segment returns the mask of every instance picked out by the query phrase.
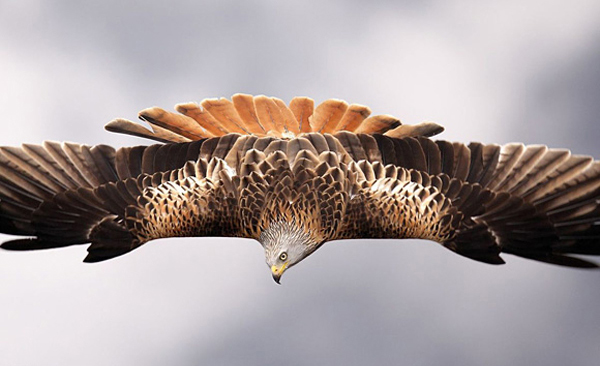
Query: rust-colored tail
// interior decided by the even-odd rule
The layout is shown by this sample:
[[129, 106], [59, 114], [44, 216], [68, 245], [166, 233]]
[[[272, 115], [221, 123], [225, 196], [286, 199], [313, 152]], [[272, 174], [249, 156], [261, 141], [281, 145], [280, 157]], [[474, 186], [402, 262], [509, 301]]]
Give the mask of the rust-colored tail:
[[389, 115], [368, 116], [372, 113], [368, 107], [356, 104], [349, 104], [342, 100], [332, 99], [327, 100], [315, 107], [314, 101], [306, 97], [294, 97], [288, 106], [280, 99], [261, 95], [255, 96], [244, 94], [234, 94], [231, 99], [205, 99], [200, 104], [192, 103], [177, 104], [176, 109], [180, 114], [167, 111], [157, 107], [148, 108], [139, 112], [139, 118], [149, 123], [151, 131], [133, 122], [123, 119], [115, 119], [105, 126], [108, 131], [132, 135], [163, 142], [187, 142], [234, 133], [246, 135], [269, 136], [283, 138], [292, 138], [303, 133], [315, 132], [332, 134], [342, 130], [366, 134], [384, 134], [391, 137], [414, 137], [421, 136], [430, 137], [443, 131], [443, 127], [431, 122], [425, 122], [415, 125], [402, 125], [398, 119]]

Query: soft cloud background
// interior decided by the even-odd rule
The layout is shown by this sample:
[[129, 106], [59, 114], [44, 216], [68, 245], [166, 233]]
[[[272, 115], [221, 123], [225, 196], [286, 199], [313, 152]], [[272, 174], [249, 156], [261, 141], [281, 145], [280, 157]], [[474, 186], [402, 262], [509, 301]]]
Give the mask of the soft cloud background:
[[[51, 139], [120, 146], [146, 142], [103, 132], [102, 125], [115, 117], [133, 118], [138, 110], [155, 104], [169, 108], [175, 103], [242, 92], [277, 96], [288, 101], [295, 95], [308, 95], [319, 101], [332, 97], [369, 105], [375, 113], [392, 113], [408, 124], [430, 119], [446, 126], [445, 139], [505, 143], [513, 141], [547, 144], [600, 158], [600, 3], [596, 0], [554, 1], [529, 0], [505, 1], [256, 1], [85, 1], [0, 0], [0, 145], [14, 145]], [[405, 364], [410, 365], [597, 365], [600, 358], [600, 273], [549, 266], [505, 255], [506, 266], [490, 266], [459, 257], [432, 243], [416, 241], [349, 241], [330, 244], [284, 276], [282, 287], [273, 284], [259, 244], [249, 240], [209, 239], [158, 240], [129, 255], [97, 265], [82, 264], [85, 247], [26, 253], [0, 252], [0, 357], [2, 365], [231, 365]]]

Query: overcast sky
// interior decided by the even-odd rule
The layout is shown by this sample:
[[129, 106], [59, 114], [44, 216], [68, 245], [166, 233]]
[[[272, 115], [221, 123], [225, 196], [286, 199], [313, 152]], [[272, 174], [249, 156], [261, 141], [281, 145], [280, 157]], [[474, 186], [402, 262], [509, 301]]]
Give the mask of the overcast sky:
[[[139, 110], [156, 104], [169, 109], [176, 103], [243, 93], [272, 95], [288, 101], [295, 95], [308, 95], [319, 101], [333, 97], [370, 106], [375, 114], [393, 114], [406, 123], [434, 121], [447, 127], [441, 138], [460, 141], [544, 143], [600, 158], [600, 3], [596, 0], [554, 1], [300, 1], [82, 1], [0, 0], [0, 146], [55, 140], [119, 146], [146, 143], [142, 140], [103, 132], [103, 124], [116, 117], [134, 118]], [[258, 242], [240, 239], [172, 239], [155, 241], [128, 255], [100, 264], [83, 264], [84, 246], [31, 253], [0, 252], [0, 358], [5, 365], [268, 365], [375, 364], [440, 365], [597, 365], [600, 358], [600, 273], [560, 268], [505, 255], [506, 266], [490, 266], [460, 257], [429, 241], [347, 241], [330, 243], [284, 276], [280, 287], [273, 283]]]

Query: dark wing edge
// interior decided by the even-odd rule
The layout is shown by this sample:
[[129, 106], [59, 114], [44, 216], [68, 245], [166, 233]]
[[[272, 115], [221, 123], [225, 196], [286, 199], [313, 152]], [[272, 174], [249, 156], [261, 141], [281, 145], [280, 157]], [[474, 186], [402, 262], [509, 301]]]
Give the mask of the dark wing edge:
[[381, 135], [370, 136], [341, 133], [336, 135], [354, 159], [402, 167], [411, 171], [411, 180], [437, 189], [457, 207], [462, 216], [453, 239], [442, 243], [446, 247], [464, 256], [489, 263], [503, 263], [498, 254], [503, 252], [539, 261], [566, 266], [586, 268], [597, 267], [597, 264], [571, 255], [600, 255], [600, 162], [588, 156], [572, 155], [568, 150], [553, 149], [540, 145], [525, 146], [521, 144], [493, 145], [452, 143], [421, 138], [394, 139]]
[[[596, 264], [574, 257], [569, 254], [600, 255], [599, 205], [600, 189], [600, 163], [589, 157], [572, 155], [566, 150], [549, 149], [545, 146], [462, 144], [417, 137], [392, 138], [388, 136], [339, 132], [333, 135], [309, 133], [292, 140], [233, 134], [191, 142], [115, 149], [102, 145], [92, 147], [78, 144], [48, 142], [41, 145], [24, 145], [19, 148], [0, 147], [0, 232], [31, 237], [4, 243], [3, 248], [17, 250], [40, 249], [92, 242], [88, 262], [108, 259], [132, 250], [148, 239], [157, 237], [144, 224], [144, 218], [152, 216], [152, 207], [165, 209], [164, 198], [185, 194], [209, 198], [199, 207], [215, 205], [209, 180], [224, 181], [222, 187], [228, 186], [224, 166], [234, 167], [243, 176], [242, 158], [252, 151], [262, 152], [266, 156], [279, 151], [292, 161], [304, 151], [309, 151], [317, 156], [328, 151], [335, 152], [344, 164], [356, 164], [368, 179], [381, 179], [396, 166], [406, 171], [405, 179], [427, 188], [427, 194], [434, 198], [438, 192], [457, 210], [443, 220], [455, 229], [456, 235], [441, 244], [461, 255], [489, 263], [504, 263], [498, 254], [504, 252], [535, 260], [576, 267], [592, 267]], [[226, 210], [215, 220], [226, 229], [209, 228], [192, 234], [236, 236], [237, 229], [223, 219], [231, 215]], [[441, 200], [428, 200], [430, 205], [445, 207]]]

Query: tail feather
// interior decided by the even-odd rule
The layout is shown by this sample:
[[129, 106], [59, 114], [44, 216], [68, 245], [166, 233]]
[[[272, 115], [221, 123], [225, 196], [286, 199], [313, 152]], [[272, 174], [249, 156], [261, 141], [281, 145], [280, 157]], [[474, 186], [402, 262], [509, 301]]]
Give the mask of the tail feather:
[[415, 125], [402, 125], [398, 119], [391, 116], [384, 115], [368, 117], [371, 112], [369, 108], [355, 104], [349, 105], [342, 100], [332, 99], [326, 100], [315, 107], [313, 99], [303, 97], [296, 97], [287, 105], [279, 99], [260, 95], [234, 94], [230, 101], [224, 98], [218, 99], [205, 99], [198, 104], [194, 103], [179, 103], [175, 108], [180, 114], [169, 112], [157, 107], [145, 109], [139, 113], [139, 117], [151, 125], [152, 131], [125, 119], [115, 119], [105, 126], [108, 131], [132, 135], [162, 142], [187, 142], [234, 133], [245, 135], [254, 135], [259, 137], [272, 136], [287, 138], [308, 132], [333, 133], [345, 131], [368, 134], [382, 133], [392, 137], [428, 137], [441, 133], [444, 127], [431, 122], [426, 122]]
[[186, 142], [190, 139], [160, 127], [153, 125], [151, 131], [140, 125], [125, 119], [118, 118], [113, 120], [106, 125], [105, 129], [110, 132], [125, 134], [148, 139], [160, 142]]

